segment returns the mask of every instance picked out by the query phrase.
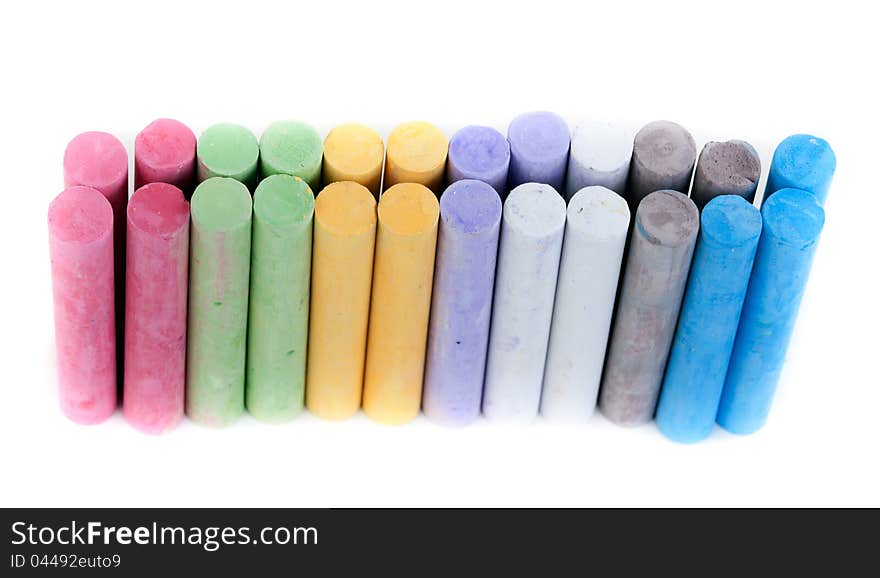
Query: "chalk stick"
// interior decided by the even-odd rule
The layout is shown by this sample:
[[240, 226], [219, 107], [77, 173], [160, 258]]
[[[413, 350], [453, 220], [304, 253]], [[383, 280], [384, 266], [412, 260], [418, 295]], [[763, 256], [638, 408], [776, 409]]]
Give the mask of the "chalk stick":
[[566, 122], [559, 116], [552, 112], [538, 111], [523, 114], [515, 118], [509, 125], [507, 138], [509, 142], [511, 155], [507, 188], [511, 190], [524, 183], [541, 183], [549, 185], [559, 192], [563, 190], [570, 145], [570, 133]]
[[761, 162], [758, 153], [749, 143], [739, 140], [730, 140], [722, 142], [709, 142], [705, 144], [697, 161], [691, 194], [691, 198], [700, 210], [713, 198], [722, 195], [738, 195], [750, 203], [754, 201], [761, 172]]
[[720, 195], [710, 200], [701, 213], [701, 225], [682, 308], [667, 366], [655, 418], [659, 429], [669, 438], [682, 443], [692, 443], [708, 437], [713, 428], [762, 225], [760, 213], [750, 202], [738, 195]]
[[733, 349], [717, 416], [717, 423], [729, 431], [739, 434], [753, 433], [762, 427], [767, 419], [783, 365], [788, 346], [825, 218], [821, 205], [812, 193], [794, 189], [783, 189], [774, 193], [762, 206], [763, 227]]
[[435, 256], [439, 203], [431, 190], [417, 183], [400, 183], [383, 192], [378, 205], [378, 223], [366, 359], [363, 406], [366, 414], [380, 423], [399, 424], [412, 420], [418, 413], [421, 401], [425, 352]]
[[324, 141], [323, 166], [323, 183], [325, 187], [333, 182], [352, 181], [364, 186], [378, 199], [385, 153], [383, 138], [374, 130], [361, 124], [348, 123], [337, 126], [330, 131]]
[[306, 367], [314, 194], [302, 179], [284, 174], [277, 174], [264, 178], [254, 192], [253, 205], [250, 285], [249, 292], [245, 402], [248, 412], [261, 421], [276, 423], [286, 421], [296, 416], [303, 407]]
[[540, 411], [547, 418], [560, 421], [584, 421], [591, 416], [596, 405], [621, 265], [630, 219], [627, 203], [620, 195], [603, 186], [590, 186], [578, 191], [569, 201], [542, 392]]
[[788, 137], [781, 142], [775, 150], [769, 171], [768, 179], [764, 195], [764, 200], [777, 191], [786, 188], [791, 188], [805, 190], [814, 194], [821, 204], [825, 202], [836, 167], [836, 156], [828, 142], [823, 139], [807, 134], [797, 134]]
[[255, 136], [250, 130], [240, 125], [221, 122], [210, 127], [202, 133], [197, 142], [197, 181], [202, 182], [213, 177], [226, 177], [240, 181], [252, 190], [257, 186], [259, 177], [258, 170], [259, 146]]
[[538, 412], [566, 215], [565, 201], [550, 184], [525, 183], [512, 190], [504, 202], [482, 410], [484, 415], [491, 420], [523, 423], [533, 420]]
[[190, 210], [182, 191], [176, 186], [164, 183], [150, 183], [138, 189], [128, 203], [127, 216], [125, 359], [123, 409], [127, 421], [141, 431], [159, 434], [172, 428], [180, 421], [184, 411]]
[[601, 186], [609, 189], [620, 195], [625, 195], [633, 148], [633, 136], [627, 131], [612, 123], [596, 121], [577, 125], [572, 133], [570, 153], [566, 179], [565, 196], [568, 201], [577, 191], [590, 186]]
[[502, 205], [498, 193], [488, 183], [468, 179], [452, 183], [440, 197], [440, 216], [425, 372], [423, 410], [426, 416], [434, 422], [447, 425], [464, 425], [476, 419], [480, 414], [491, 314]]
[[696, 159], [696, 146], [692, 135], [680, 125], [667, 121], [655, 121], [644, 126], [635, 136], [626, 196], [632, 210], [636, 208], [644, 197], [653, 192], [660, 190], [674, 190], [688, 195], [693, 171]]
[[233, 178], [213, 177], [196, 186], [191, 203], [190, 271], [187, 346], [186, 413], [192, 420], [203, 425], [221, 426], [233, 422], [244, 409], [246, 342], [251, 239], [252, 199], [245, 185]]
[[187, 126], [175, 119], [156, 119], [142, 130], [135, 138], [134, 167], [135, 171], [135, 189], [140, 189], [143, 185], [156, 182], [168, 183], [180, 189], [186, 197], [191, 196], [195, 178], [196, 156], [196, 137]]
[[319, 190], [321, 183], [321, 171], [323, 155], [323, 143], [317, 131], [310, 125], [300, 121], [286, 120], [272, 123], [263, 133], [260, 139], [260, 166], [263, 177], [276, 174], [286, 174], [301, 178], [313, 190]]
[[375, 198], [367, 188], [354, 182], [343, 181], [330, 184], [317, 196], [315, 203], [311, 302], [308, 347], [306, 405], [311, 412], [325, 419], [340, 420], [351, 416], [360, 409], [362, 394], [377, 218]]
[[448, 141], [440, 129], [426, 122], [414, 121], [400, 124], [392, 130], [388, 138], [383, 186], [385, 190], [398, 183], [417, 183], [426, 186], [438, 195], [442, 192], [448, 145]]
[[109, 201], [96, 189], [80, 186], [67, 187], [52, 201], [48, 210], [49, 245], [53, 291], [59, 398], [62, 411], [69, 419], [82, 424], [98, 423], [108, 418], [115, 410], [117, 399], [114, 270], [113, 210]]
[[646, 195], [637, 209], [621, 291], [602, 382], [599, 401], [600, 410], [611, 421], [620, 425], [633, 426], [648, 422], [653, 416], [679, 314], [699, 225], [699, 215], [695, 205], [688, 197], [676, 191], [662, 190]]
[[128, 200], [128, 156], [124, 145], [113, 135], [103, 132], [83, 132], [72, 139], [66, 147], [63, 159], [64, 187], [85, 186], [97, 190], [107, 198], [113, 210], [114, 233], [113, 237], [115, 297], [115, 312], [116, 334], [118, 341], [116, 352], [117, 357], [118, 385], [122, 386], [125, 288], [126, 207]]
[[449, 141], [447, 169], [447, 180], [449, 184], [466, 179], [480, 180], [488, 184], [501, 196], [506, 196], [510, 151], [509, 145], [505, 137], [498, 131], [491, 127], [472, 125], [458, 130]]

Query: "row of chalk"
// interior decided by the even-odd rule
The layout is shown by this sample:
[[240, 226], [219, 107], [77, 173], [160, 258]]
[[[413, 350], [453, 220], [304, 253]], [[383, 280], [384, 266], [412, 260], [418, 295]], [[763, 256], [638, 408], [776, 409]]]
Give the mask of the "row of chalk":
[[836, 162], [826, 141], [806, 135], [789, 136], [775, 151], [761, 214], [753, 205], [760, 172], [759, 155], [743, 140], [706, 144], [697, 160], [694, 138], [678, 124], [649, 123], [632, 139], [611, 124], [589, 122], [570, 131], [561, 117], [544, 112], [522, 115], [511, 123], [507, 138], [491, 127], [466, 126], [448, 141], [440, 130], [427, 123], [405, 123], [392, 130], [387, 147], [376, 132], [355, 123], [334, 128], [323, 142], [309, 124], [287, 121], [272, 124], [258, 140], [244, 126], [213, 125], [198, 138], [182, 123], [162, 118], [148, 126], [135, 138], [135, 194], [128, 200], [128, 156], [123, 144], [107, 133], [83, 133], [70, 142], [64, 158], [65, 191], [50, 205], [49, 220], [62, 409], [75, 421], [95, 424], [115, 411], [119, 380], [126, 419], [145, 432], [165, 431], [185, 413], [198, 422], [217, 426], [233, 421], [244, 408], [265, 422], [290, 420], [304, 405], [323, 418], [342, 419], [362, 409], [382, 423], [405, 423], [421, 410], [435, 422], [464, 425], [482, 413], [492, 419], [528, 421], [540, 413], [552, 419], [587, 420], [597, 403], [611, 421], [632, 426], [656, 418], [663, 433], [682, 442], [705, 438], [715, 423], [742, 434], [758, 429], [766, 418], [824, 215], [821, 208]]

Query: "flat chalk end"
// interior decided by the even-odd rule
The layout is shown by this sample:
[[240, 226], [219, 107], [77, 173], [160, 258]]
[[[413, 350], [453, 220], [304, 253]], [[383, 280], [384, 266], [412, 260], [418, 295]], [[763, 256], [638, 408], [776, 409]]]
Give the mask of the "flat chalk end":
[[62, 242], [67, 243], [88, 244], [112, 234], [113, 228], [113, 213], [111, 205], [104, 195], [94, 188], [83, 186], [73, 186], [64, 190], [50, 203], [48, 211], [48, 224], [50, 235]]
[[699, 228], [699, 213], [693, 201], [681, 193], [670, 190], [660, 190], [647, 195], [640, 203], [636, 213], [636, 226], [640, 233], [652, 244], [674, 247], [683, 245], [693, 240]]
[[127, 211], [128, 220], [132, 225], [145, 232], [166, 238], [170, 237], [184, 229], [188, 224], [190, 213], [190, 208], [181, 190], [173, 185], [162, 183], [152, 183], [140, 187], [133, 195], [128, 204]]
[[625, 237], [628, 231], [630, 220], [630, 213], [628, 205], [624, 198], [608, 188], [601, 186], [590, 186], [581, 189], [572, 196], [567, 209], [567, 226], [591, 238], [606, 240], [611, 240]]
[[701, 214], [701, 224], [703, 239], [724, 247], [738, 247], [756, 242], [762, 231], [762, 220], [760, 212], [756, 207], [739, 195], [722, 195], [714, 198], [706, 205]]
[[191, 210], [193, 222], [208, 230], [223, 231], [230, 230], [247, 223], [251, 219], [252, 203], [251, 196], [246, 186], [235, 179], [223, 177], [212, 177], [202, 182], [196, 188], [191, 201]]
[[502, 210], [502, 204], [498, 193], [489, 185], [482, 181], [466, 179], [452, 184], [445, 190], [440, 199], [440, 212], [444, 223], [456, 230], [469, 234], [476, 234], [495, 227], [500, 221]]
[[564, 200], [552, 186], [538, 183], [525, 183], [513, 189], [508, 196], [504, 204], [503, 213], [503, 219], [512, 228], [526, 235], [533, 237], [545, 237], [555, 233], [564, 227], [566, 216], [566, 205]]
[[314, 210], [314, 196], [308, 185], [300, 178], [284, 174], [270, 175], [262, 180], [255, 190], [253, 198], [253, 210], [255, 215], [265, 222], [280, 227], [290, 227], [310, 220]]
[[398, 235], [413, 236], [420, 235], [436, 226], [439, 218], [439, 203], [433, 192], [423, 185], [412, 183], [399, 183], [386, 190], [380, 199], [378, 206], [378, 218], [385, 228]]
[[376, 201], [372, 193], [366, 187], [352, 181], [342, 181], [330, 184], [323, 189], [315, 201], [315, 220], [335, 235], [346, 236], [357, 236], [374, 229], [377, 221]]
[[797, 189], [782, 189], [771, 195], [762, 208], [762, 213], [765, 232], [781, 243], [800, 248], [806, 248], [814, 244], [818, 239], [824, 225], [825, 213], [817, 198], [812, 193]]
[[535, 161], [567, 156], [569, 150], [571, 138], [567, 123], [557, 114], [546, 111], [536, 111], [522, 114], [513, 119], [508, 128], [508, 137], [511, 153], [519, 157]]
[[102, 192], [110, 192], [127, 185], [128, 161], [127, 151], [121, 141], [111, 134], [104, 132], [91, 131], [82, 133], [73, 138], [66, 147], [63, 160], [65, 186], [83, 185], [97, 189]]

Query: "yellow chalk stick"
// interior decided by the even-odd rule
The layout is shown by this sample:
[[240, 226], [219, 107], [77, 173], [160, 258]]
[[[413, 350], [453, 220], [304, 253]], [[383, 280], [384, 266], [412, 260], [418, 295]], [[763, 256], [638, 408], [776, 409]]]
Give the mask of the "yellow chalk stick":
[[377, 216], [375, 199], [368, 189], [358, 183], [342, 181], [328, 185], [316, 198], [314, 219], [312, 275], [306, 390], [306, 404], [309, 410], [320, 417], [337, 420], [346, 418], [357, 412], [361, 403]]
[[448, 141], [442, 131], [433, 125], [425, 122], [407, 122], [399, 125], [389, 134], [385, 167], [384, 187], [386, 190], [399, 183], [418, 183], [427, 187], [439, 196], [442, 192], [445, 167], [448, 148]]
[[436, 197], [426, 186], [413, 183], [396, 184], [383, 193], [378, 206], [378, 224], [366, 360], [363, 404], [365, 413], [374, 420], [389, 424], [405, 423], [417, 415], [420, 407], [427, 331], [432, 287], [439, 207]]
[[374, 130], [366, 126], [354, 123], [340, 125], [331, 130], [324, 142], [323, 179], [325, 186], [331, 183], [342, 181], [353, 181], [362, 185], [371, 191], [378, 198], [385, 151], [382, 137]]

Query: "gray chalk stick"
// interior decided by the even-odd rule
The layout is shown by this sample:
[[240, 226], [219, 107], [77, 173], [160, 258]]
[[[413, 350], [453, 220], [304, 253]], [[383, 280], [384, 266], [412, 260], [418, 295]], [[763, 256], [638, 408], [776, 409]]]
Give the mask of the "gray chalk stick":
[[702, 149], [696, 167], [691, 194], [691, 198], [700, 210], [712, 199], [720, 195], [738, 195], [753, 204], [761, 172], [761, 162], [758, 153], [749, 143], [739, 140], [731, 140], [723, 142], [708, 142]]
[[637, 425], [650, 421], [653, 415], [678, 317], [699, 226], [699, 213], [693, 202], [678, 191], [662, 190], [646, 195], [637, 209], [619, 304], [609, 346], [600, 395], [600, 409], [607, 418], [620, 425]]
[[696, 158], [696, 146], [692, 135], [680, 125], [667, 121], [655, 121], [644, 126], [637, 134], [634, 141], [626, 198], [632, 210], [650, 193], [660, 190], [674, 190], [687, 195]]

